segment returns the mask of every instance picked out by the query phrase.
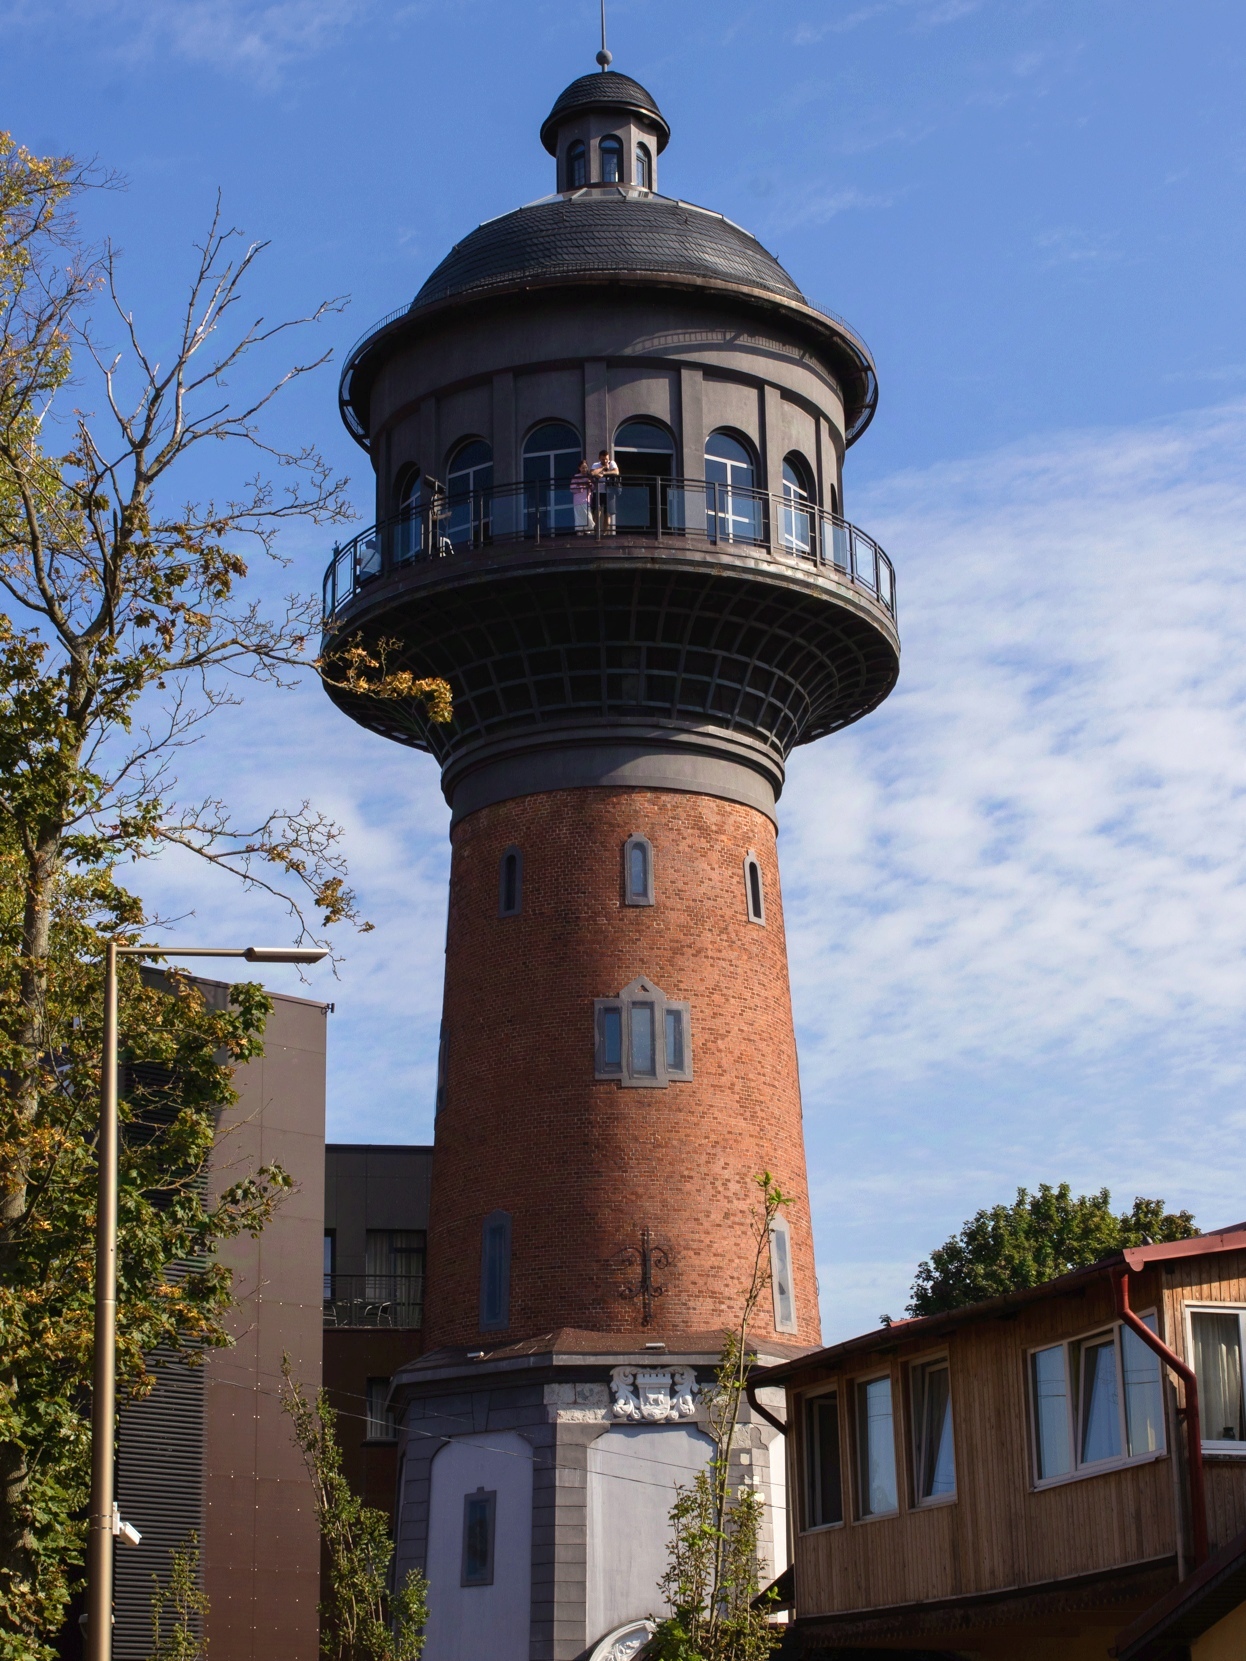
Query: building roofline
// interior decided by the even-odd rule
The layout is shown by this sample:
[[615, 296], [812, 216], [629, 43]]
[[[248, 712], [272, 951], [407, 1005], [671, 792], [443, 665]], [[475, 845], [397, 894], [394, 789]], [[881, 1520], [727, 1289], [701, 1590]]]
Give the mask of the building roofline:
[[326, 1151], [376, 1152], [386, 1154], [398, 1152], [432, 1154], [435, 1147], [431, 1144], [350, 1143], [326, 1141], [325, 1145]]
[[865, 1353], [894, 1349], [911, 1340], [932, 1339], [978, 1321], [1001, 1318], [1031, 1303], [1075, 1294], [1081, 1288], [1123, 1266], [1136, 1273], [1154, 1264], [1183, 1258], [1216, 1255], [1232, 1251], [1246, 1251], [1246, 1223], [1240, 1223], [1180, 1241], [1126, 1249], [1044, 1283], [936, 1315], [903, 1319], [752, 1375], [755, 1386], [787, 1382], [808, 1369], [831, 1370], [841, 1361]]
[[1120, 1661], [1167, 1661], [1174, 1644], [1187, 1643], [1202, 1635], [1246, 1600], [1246, 1531], [1242, 1531], [1117, 1635], [1115, 1653]]

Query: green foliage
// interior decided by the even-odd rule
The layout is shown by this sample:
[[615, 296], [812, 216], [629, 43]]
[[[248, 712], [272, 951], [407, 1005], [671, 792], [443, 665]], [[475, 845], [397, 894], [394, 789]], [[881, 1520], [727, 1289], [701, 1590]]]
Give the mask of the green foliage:
[[763, 1499], [733, 1465], [739, 1431], [740, 1407], [756, 1353], [749, 1347], [748, 1330], [759, 1300], [770, 1281], [770, 1242], [773, 1223], [787, 1201], [767, 1172], [756, 1178], [761, 1195], [754, 1236], [754, 1254], [738, 1326], [726, 1332], [714, 1384], [701, 1391], [715, 1454], [690, 1485], [680, 1486], [670, 1515], [671, 1533], [667, 1568], [660, 1585], [671, 1614], [660, 1622], [642, 1653], [647, 1661], [766, 1661], [781, 1640], [782, 1631], [770, 1622], [768, 1606], [759, 1600], [758, 1552], [763, 1514]]
[[1018, 1187], [1015, 1203], [980, 1210], [950, 1239], [918, 1267], [908, 1307], [909, 1316], [933, 1315], [1043, 1283], [1071, 1270], [1091, 1264], [1126, 1247], [1184, 1239], [1198, 1233], [1191, 1212], [1167, 1213], [1163, 1201], [1136, 1197], [1131, 1211], [1113, 1214], [1109, 1189], [1073, 1198], [1069, 1183], [1054, 1188], [1042, 1183], [1035, 1194]]
[[209, 1611], [209, 1601], [200, 1584], [200, 1552], [197, 1532], [192, 1531], [186, 1544], [172, 1551], [169, 1580], [162, 1586], [158, 1577], [153, 1575], [152, 1619], [153, 1641], [151, 1661], [204, 1661], [208, 1643], [202, 1631]]
[[[28, 1070], [21, 997], [22, 860], [0, 840], [0, 1167], [24, 1172], [23, 1207], [5, 1231], [0, 1259], [0, 1443], [8, 1458], [4, 1518], [13, 1554], [0, 1568], [0, 1659], [26, 1661], [48, 1656], [82, 1557], [89, 1478], [96, 1172], [95, 1139], [100, 1088], [103, 930], [127, 935], [139, 920], [137, 903], [103, 871], [61, 875], [53, 889], [51, 950], [45, 969], [40, 1048], [33, 1071]], [[118, 1374], [120, 1399], [148, 1393], [156, 1379], [146, 1358], [158, 1349], [199, 1353], [228, 1341], [221, 1322], [231, 1299], [230, 1273], [213, 1256], [218, 1242], [244, 1231], [259, 1232], [290, 1180], [278, 1167], [262, 1168], [210, 1199], [203, 1178], [216, 1135], [216, 1109], [233, 1102], [232, 1067], [258, 1054], [270, 1002], [259, 986], [236, 986], [228, 1011], [210, 1010], [190, 981], [172, 975], [162, 987], [147, 985], [135, 964], [122, 960], [119, 1009], [127, 1063], [122, 1075], [118, 1291]]]
[[321, 1648], [328, 1661], [418, 1661], [424, 1646], [423, 1629], [427, 1619], [427, 1581], [413, 1570], [392, 1597], [387, 1590], [392, 1551], [386, 1514], [366, 1506], [352, 1491], [342, 1471], [340, 1449], [336, 1435], [336, 1415], [322, 1389], [311, 1404], [293, 1377], [288, 1355], [283, 1360], [282, 1406], [291, 1415], [294, 1435], [312, 1482], [321, 1534], [328, 1560], [327, 1594], [321, 1606]]

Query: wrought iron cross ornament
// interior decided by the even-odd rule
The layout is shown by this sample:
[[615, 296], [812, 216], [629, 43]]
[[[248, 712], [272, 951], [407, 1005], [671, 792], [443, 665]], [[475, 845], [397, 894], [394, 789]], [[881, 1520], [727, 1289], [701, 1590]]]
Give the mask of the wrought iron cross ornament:
[[664, 1295], [667, 1288], [655, 1282], [654, 1271], [668, 1269], [671, 1265], [671, 1254], [667, 1248], [653, 1243], [650, 1228], [642, 1227], [640, 1237], [640, 1245], [623, 1248], [611, 1261], [620, 1267], [639, 1268], [639, 1278], [635, 1284], [620, 1286], [619, 1291], [624, 1298], [641, 1298], [642, 1325], [652, 1325], [654, 1299]]

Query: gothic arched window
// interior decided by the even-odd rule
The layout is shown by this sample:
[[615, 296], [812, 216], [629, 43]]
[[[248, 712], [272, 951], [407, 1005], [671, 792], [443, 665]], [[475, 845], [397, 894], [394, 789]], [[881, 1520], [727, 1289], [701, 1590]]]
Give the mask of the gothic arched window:
[[621, 184], [623, 180], [623, 145], [617, 137], [612, 136], [601, 139], [599, 147], [601, 183], [606, 184]]

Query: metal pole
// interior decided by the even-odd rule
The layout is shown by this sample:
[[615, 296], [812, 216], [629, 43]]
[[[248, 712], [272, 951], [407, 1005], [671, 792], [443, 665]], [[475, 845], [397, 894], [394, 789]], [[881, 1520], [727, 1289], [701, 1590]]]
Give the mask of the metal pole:
[[111, 1661], [114, 1542], [113, 1526], [114, 1488], [116, 1295], [117, 1218], [118, 1206], [117, 945], [111, 939], [106, 946], [100, 1116], [97, 1149], [98, 1179], [92, 1419], [92, 1465], [88, 1560], [88, 1613], [85, 1661]]

